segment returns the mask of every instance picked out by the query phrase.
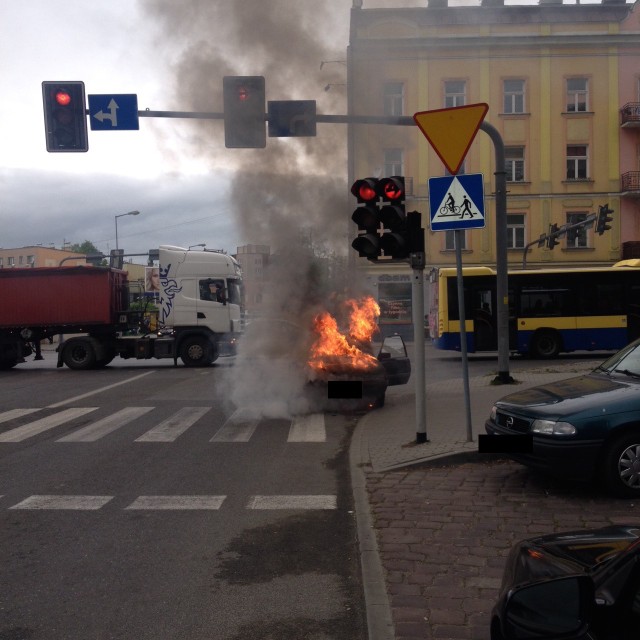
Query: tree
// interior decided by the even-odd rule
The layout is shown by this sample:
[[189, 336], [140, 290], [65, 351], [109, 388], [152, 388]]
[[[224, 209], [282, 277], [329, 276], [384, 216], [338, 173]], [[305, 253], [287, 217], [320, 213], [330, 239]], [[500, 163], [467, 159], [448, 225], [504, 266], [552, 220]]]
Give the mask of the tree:
[[101, 253], [90, 240], [86, 240], [80, 244], [77, 243], [70, 245], [69, 250], [73, 252], [85, 254], [90, 254]]

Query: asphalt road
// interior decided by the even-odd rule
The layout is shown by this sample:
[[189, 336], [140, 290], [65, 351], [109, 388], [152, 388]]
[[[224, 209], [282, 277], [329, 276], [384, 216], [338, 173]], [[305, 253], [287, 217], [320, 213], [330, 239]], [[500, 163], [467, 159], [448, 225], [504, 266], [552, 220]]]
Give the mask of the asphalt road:
[[347, 458], [348, 442], [356, 418], [322, 413], [304, 421], [236, 412], [229, 398], [230, 359], [204, 370], [159, 363], [130, 363], [118, 359], [106, 370], [81, 372], [55, 368], [55, 354], [46, 351], [44, 362], [28, 362], [0, 375], [0, 546], [3, 561], [0, 576], [0, 640], [200, 639], [245, 640], [294, 638], [350, 640], [366, 637]]

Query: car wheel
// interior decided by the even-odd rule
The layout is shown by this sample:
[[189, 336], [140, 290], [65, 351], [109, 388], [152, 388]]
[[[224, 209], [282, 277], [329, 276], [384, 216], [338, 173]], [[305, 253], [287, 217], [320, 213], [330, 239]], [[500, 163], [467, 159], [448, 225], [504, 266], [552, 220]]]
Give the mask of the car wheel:
[[208, 366], [216, 359], [213, 347], [209, 340], [200, 336], [186, 337], [182, 343], [180, 349], [180, 357], [186, 367], [201, 367]]
[[95, 367], [97, 359], [96, 353], [93, 342], [90, 338], [76, 338], [70, 340], [65, 344], [63, 354], [64, 363], [71, 369], [78, 370], [87, 370]]
[[628, 433], [620, 436], [611, 442], [606, 449], [603, 460], [603, 479], [606, 487], [613, 493], [621, 497], [640, 496], [640, 432], [635, 433]]
[[530, 350], [533, 357], [543, 359], [549, 359], [557, 357], [560, 352], [561, 346], [561, 338], [555, 331], [540, 331], [535, 333], [532, 339]]

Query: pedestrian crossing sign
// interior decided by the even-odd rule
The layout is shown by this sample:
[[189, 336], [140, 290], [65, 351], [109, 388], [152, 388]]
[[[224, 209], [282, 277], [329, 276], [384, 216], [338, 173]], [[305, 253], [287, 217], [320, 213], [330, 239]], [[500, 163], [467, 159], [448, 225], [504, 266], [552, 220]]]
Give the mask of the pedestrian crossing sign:
[[485, 228], [484, 188], [483, 174], [463, 174], [433, 178], [428, 180], [431, 231], [444, 231], [469, 229], [474, 228]]

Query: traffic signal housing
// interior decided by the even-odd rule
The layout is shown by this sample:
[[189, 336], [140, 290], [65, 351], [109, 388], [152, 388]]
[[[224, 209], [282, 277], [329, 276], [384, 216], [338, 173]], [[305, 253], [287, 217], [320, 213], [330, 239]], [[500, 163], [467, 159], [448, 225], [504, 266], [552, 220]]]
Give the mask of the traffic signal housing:
[[352, 215], [352, 220], [358, 225], [359, 235], [352, 241], [352, 247], [358, 251], [360, 257], [365, 257], [374, 262], [381, 254], [380, 236], [379, 232], [381, 223], [378, 203], [377, 180], [372, 177], [354, 181], [350, 191], [356, 198], [359, 205]]
[[557, 223], [553, 223], [553, 224], [549, 226], [549, 231], [547, 237], [547, 248], [551, 250], [559, 243], [558, 239], [559, 235], [558, 233], [560, 230]]
[[611, 229], [611, 225], [609, 224], [613, 219], [611, 215], [614, 211], [609, 208], [608, 204], [600, 205], [599, 209], [596, 222], [596, 231], [599, 235], [603, 235], [607, 231]]
[[62, 82], [44, 81], [42, 85], [46, 143], [47, 152], [88, 152], [88, 142], [85, 97], [84, 83], [80, 81]]
[[263, 76], [224, 76], [223, 81], [223, 93], [225, 144], [225, 148], [266, 148], [265, 89], [265, 80]]
[[410, 252], [410, 240], [404, 201], [405, 195], [405, 184], [404, 177], [395, 176], [379, 180], [377, 184], [377, 192], [383, 203], [380, 212], [380, 220], [384, 229], [380, 244], [385, 256], [395, 259], [404, 259], [408, 257]]

